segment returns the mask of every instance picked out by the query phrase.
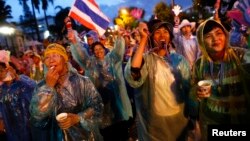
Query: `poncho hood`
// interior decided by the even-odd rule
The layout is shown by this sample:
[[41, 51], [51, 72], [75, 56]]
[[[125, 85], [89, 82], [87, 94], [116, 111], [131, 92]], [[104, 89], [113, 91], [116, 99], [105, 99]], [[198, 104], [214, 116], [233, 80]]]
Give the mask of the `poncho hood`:
[[229, 34], [227, 30], [225, 28], [221, 23], [211, 19], [210, 19], [208, 20], [207, 20], [200, 24], [198, 28], [197, 29], [197, 38], [199, 46], [200, 49], [203, 55], [204, 59], [211, 61], [213, 60], [209, 57], [209, 56], [205, 46], [204, 39], [204, 34], [205, 34], [211, 31], [214, 27], [218, 27], [222, 29], [226, 36], [226, 43], [225, 45], [226, 49], [226, 53], [229, 46], [230, 46], [228, 40]]

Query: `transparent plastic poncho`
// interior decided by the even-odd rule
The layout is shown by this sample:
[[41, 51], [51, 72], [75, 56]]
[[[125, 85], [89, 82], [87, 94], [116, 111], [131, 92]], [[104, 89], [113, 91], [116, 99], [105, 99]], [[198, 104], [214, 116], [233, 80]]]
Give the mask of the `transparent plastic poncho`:
[[[88, 78], [81, 75], [76, 72], [76, 70], [72, 70], [67, 73], [67, 78], [63, 85], [56, 85], [55, 88], [51, 88], [46, 85], [45, 81], [41, 81], [35, 91], [33, 97], [31, 101], [30, 110], [32, 118], [31, 119], [32, 124], [37, 128], [49, 130], [49, 136], [50, 140], [57, 141], [62, 141], [63, 138], [66, 141], [72, 141], [87, 140], [85, 141], [99, 140], [98, 129], [99, 123], [101, 122], [101, 118], [103, 109], [102, 99], [92, 83]], [[80, 122], [76, 124], [65, 130], [60, 129], [55, 118], [58, 114], [63, 112], [77, 114], [80, 116]], [[84, 116], [85, 112], [90, 108], [94, 109], [94, 116], [90, 119], [85, 119]], [[47, 101], [45, 108], [41, 111], [39, 108], [39, 103], [42, 101]]]
[[4, 122], [5, 130], [6, 130], [7, 140], [12, 141], [31, 141], [31, 130], [29, 121], [30, 117], [29, 108], [30, 102], [32, 95], [34, 89], [36, 85], [36, 82], [32, 80], [28, 77], [24, 75], [20, 75], [18, 80], [14, 80], [10, 85], [4, 84], [0, 86], [0, 108]]
[[124, 79], [122, 67], [123, 56], [125, 51], [125, 43], [123, 38], [117, 36], [115, 43], [114, 48], [110, 53], [106, 54], [104, 60], [98, 60], [93, 56], [89, 56], [85, 48], [78, 44], [71, 45], [71, 51], [74, 58], [79, 64], [79, 65], [85, 69], [85, 75], [89, 77], [96, 87], [101, 95], [104, 103], [104, 108], [103, 121], [101, 127], [102, 129], [116, 122], [129, 119], [129, 117], [133, 117], [132, 112], [132, 108], [127, 92]]
[[[249, 82], [250, 84], [249, 65], [250, 55], [249, 50], [243, 48], [235, 47], [230, 46], [229, 42], [229, 35], [227, 31], [220, 22], [210, 19], [205, 21], [197, 30], [197, 37], [202, 54], [201, 58], [196, 61], [195, 66], [192, 73], [192, 89], [190, 95], [196, 102], [196, 108], [199, 113], [198, 115], [199, 118], [202, 140], [207, 140], [207, 133], [208, 125], [213, 124], [249, 124], [250, 114], [250, 106], [249, 102], [250, 98]], [[208, 23], [212, 23], [216, 25], [221, 29], [222, 29], [225, 35], [225, 45], [223, 59], [219, 61], [214, 61], [210, 56], [211, 51], [208, 51], [205, 42], [204, 30]], [[212, 81], [211, 94], [208, 98], [202, 99], [198, 102], [196, 94], [197, 84], [201, 80], [208, 80]], [[217, 40], [221, 40], [219, 37]]]
[[190, 75], [190, 71], [189, 66], [186, 60], [180, 55], [173, 53], [166, 57], [161, 57], [156, 54], [152, 52], [144, 54], [143, 58], [144, 62], [139, 70], [140, 76], [138, 79], [134, 79], [131, 69], [131, 61], [130, 59], [125, 68], [125, 77], [128, 82], [132, 87], [136, 88], [138, 92], [135, 96], [135, 100], [137, 113], [137, 117], [138, 121], [137, 126], [139, 140], [148, 141], [157, 141], [162, 140], [175, 141], [179, 138], [186, 127], [188, 119], [184, 115], [185, 104], [187, 100], [188, 96]]

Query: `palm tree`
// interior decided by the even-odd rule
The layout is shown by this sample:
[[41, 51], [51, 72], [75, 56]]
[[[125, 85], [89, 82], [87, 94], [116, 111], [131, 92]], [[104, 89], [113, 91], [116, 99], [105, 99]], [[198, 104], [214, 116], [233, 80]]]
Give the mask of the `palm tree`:
[[0, 13], [0, 22], [3, 23], [1, 22], [6, 22], [7, 19], [12, 18], [13, 18], [11, 15], [12, 9], [11, 11], [11, 6], [7, 5], [5, 5], [5, 1], [4, 0], [0, 0], [0, 10], [1, 8]]
[[39, 9], [40, 3], [41, 2], [42, 3], [42, 7], [44, 14], [45, 19], [47, 28], [48, 28], [48, 23], [46, 11], [48, 7], [48, 3], [50, 2], [53, 6], [54, 0], [30, 0], [33, 2], [35, 9], [37, 9], [39, 13], [40, 11], [40, 7]]
[[[31, 0], [32, 9], [32, 13], [35, 25], [36, 35], [37, 33], [38, 40], [40, 40], [40, 36], [39, 32], [38, 25], [36, 18], [35, 9], [39, 11], [37, 12], [40, 12], [40, 8], [39, 7], [41, 2], [42, 4], [42, 8], [44, 11], [45, 18], [47, 29], [48, 27], [48, 23], [47, 18], [46, 11], [48, 7], [48, 2], [51, 2], [53, 5], [53, 0]], [[25, 16], [27, 12], [30, 13], [28, 12], [30, 11], [27, 11], [27, 7], [29, 9], [27, 5], [27, 1], [29, 0], [19, 0], [20, 4], [23, 5], [24, 11]]]
[[[32, 32], [34, 28], [37, 35], [37, 39], [40, 40], [40, 36], [37, 22], [36, 17], [34, 6], [34, 2], [35, 1], [31, 0], [32, 10], [32, 12], [31, 12], [29, 7], [27, 3], [28, 3], [28, 0], [19, 0], [19, 4], [23, 6], [23, 8], [24, 16], [20, 16], [20, 21], [23, 26], [24, 24], [24, 28], [27, 28], [28, 25], [28, 30], [32, 29], [31, 30]], [[36, 0], [35, 2], [37, 2]]]
[[42, 8], [44, 12], [44, 15], [46, 23], [47, 28], [48, 30], [48, 25], [49, 27], [48, 22], [46, 11], [48, 7], [48, 1], [53, 5], [54, 4], [54, 0], [42, 0]]

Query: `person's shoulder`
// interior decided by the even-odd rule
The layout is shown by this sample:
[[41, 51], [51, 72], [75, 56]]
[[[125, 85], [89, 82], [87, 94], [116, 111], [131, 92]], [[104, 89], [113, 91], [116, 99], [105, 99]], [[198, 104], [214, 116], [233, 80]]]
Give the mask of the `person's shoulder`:
[[189, 67], [187, 59], [182, 55], [178, 53], [174, 52], [170, 54], [171, 59], [172, 61], [171, 60], [172, 63], [183, 64], [187, 66], [188, 67]]
[[77, 75], [76, 73], [76, 77], [78, 77], [79, 83], [81, 85], [90, 86], [88, 85], [93, 83], [92, 82], [90, 78], [88, 76], [82, 75], [78, 73]]
[[246, 48], [238, 47], [229, 47], [234, 50], [234, 52], [244, 53], [248, 50]]
[[174, 59], [181, 60], [185, 60], [185, 57], [182, 55], [176, 52], [172, 52], [171, 54], [170, 52], [170, 57]]
[[79, 73], [75, 70], [71, 70], [70, 73], [70, 80], [82, 80], [86, 81], [90, 78], [86, 76]]
[[24, 85], [31, 87], [35, 87], [36, 86], [36, 82], [32, 79], [29, 77], [25, 75], [21, 74], [20, 76], [19, 74], [19, 79], [20, 83], [22, 83]]
[[239, 47], [229, 47], [234, 51], [235, 55], [241, 59], [245, 56], [244, 55], [247, 51], [247, 49]]

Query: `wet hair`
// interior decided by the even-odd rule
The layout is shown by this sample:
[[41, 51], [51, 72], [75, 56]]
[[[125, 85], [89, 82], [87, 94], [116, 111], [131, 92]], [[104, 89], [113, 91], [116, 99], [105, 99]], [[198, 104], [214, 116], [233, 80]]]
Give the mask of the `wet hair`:
[[208, 21], [205, 25], [203, 31], [203, 35], [206, 34], [215, 28], [217, 28], [217, 27], [223, 30], [224, 33], [224, 29], [221, 24], [218, 23], [214, 21]]

